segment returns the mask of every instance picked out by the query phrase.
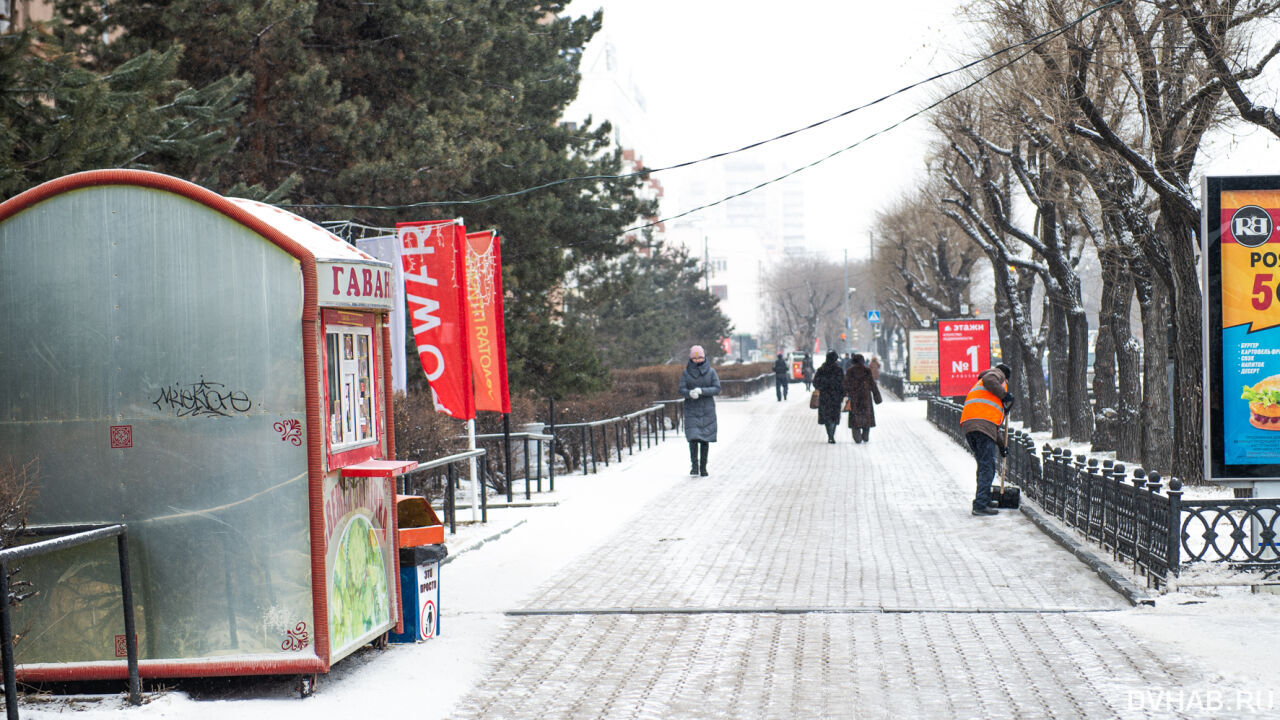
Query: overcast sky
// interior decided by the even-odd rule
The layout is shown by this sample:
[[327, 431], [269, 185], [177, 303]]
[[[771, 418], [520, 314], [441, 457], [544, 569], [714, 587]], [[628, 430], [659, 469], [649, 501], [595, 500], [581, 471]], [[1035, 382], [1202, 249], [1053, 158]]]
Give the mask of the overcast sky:
[[[630, 71], [646, 102], [648, 127], [631, 132], [648, 166], [664, 166], [740, 147], [837, 114], [954, 65], [955, 0], [901, 0], [895, 3], [860, 3], [802, 0], [792, 3], [735, 0], [581, 0], [570, 5], [571, 14], [604, 8], [606, 37], [616, 46], [619, 63]], [[809, 247], [827, 249], [836, 255], [847, 246], [851, 256], [864, 255], [874, 212], [892, 202], [918, 175], [927, 139], [927, 122], [922, 118], [785, 181], [804, 184]], [[937, 87], [905, 95], [878, 107], [748, 153], [777, 160], [795, 169], [851, 144], [899, 120], [926, 104]], [[677, 193], [685, 170], [657, 176], [671, 189], [662, 209], [669, 216], [691, 208]]]
[[[964, 22], [953, 15], [960, 4], [954, 0], [903, 0], [887, 3], [810, 0], [782, 3], [753, 0], [577, 0], [568, 7], [572, 15], [604, 8], [606, 28], [597, 38], [613, 42], [619, 64], [627, 70], [646, 101], [645, 128], [623, 128], [650, 167], [669, 165], [740, 147], [832, 116], [971, 59]], [[864, 255], [875, 211], [885, 209], [921, 178], [930, 133], [924, 116], [784, 182], [804, 184], [808, 246], [829, 251], [835, 258], [846, 247], [852, 257]], [[753, 156], [775, 158], [794, 169], [854, 143], [924, 107], [952, 84], [947, 79], [796, 137], [748, 152]], [[1216, 173], [1280, 172], [1276, 159], [1280, 143], [1250, 127], [1236, 137], [1217, 140], [1206, 148], [1201, 169]], [[694, 207], [677, 192], [691, 169], [657, 175], [669, 189], [663, 215], [674, 215]], [[602, 115], [585, 96], [569, 113]]]

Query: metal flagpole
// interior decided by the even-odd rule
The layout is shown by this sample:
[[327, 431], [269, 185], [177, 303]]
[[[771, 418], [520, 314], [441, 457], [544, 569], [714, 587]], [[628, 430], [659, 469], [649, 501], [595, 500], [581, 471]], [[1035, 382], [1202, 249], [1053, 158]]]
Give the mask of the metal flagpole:
[[[481, 490], [477, 481], [477, 467], [475, 455], [468, 458], [468, 462], [472, 489], [471, 516], [472, 523], [479, 522], [478, 514], [480, 501], [480, 496], [479, 494]], [[476, 450], [475, 423], [474, 418], [467, 420], [468, 442], [468, 450]]]

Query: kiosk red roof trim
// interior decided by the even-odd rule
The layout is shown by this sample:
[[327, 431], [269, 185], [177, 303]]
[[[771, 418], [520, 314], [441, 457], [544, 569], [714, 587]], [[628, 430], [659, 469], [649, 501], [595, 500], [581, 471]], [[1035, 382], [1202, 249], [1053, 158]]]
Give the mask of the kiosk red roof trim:
[[[298, 461], [305, 452], [305, 468], [288, 472], [306, 479], [305, 491], [286, 476], [268, 478], [267, 493], [249, 494], [249, 482], [240, 486], [236, 491], [245, 493], [244, 498], [278, 497], [279, 488], [297, 487], [297, 501], [290, 501], [301, 506], [304, 497], [307, 508], [305, 520], [298, 515], [297, 546], [304, 551], [309, 537], [310, 561], [299, 552], [297, 563], [304, 566], [309, 562], [311, 644], [303, 653], [278, 654], [270, 648], [270, 638], [260, 635], [249, 638], [250, 630], [241, 622], [240, 641], [224, 648], [210, 646], [208, 651], [200, 650], [209, 638], [199, 637], [200, 643], [190, 643], [185, 648], [174, 644], [174, 633], [162, 632], [172, 629], [161, 624], [171, 621], [180, 605], [167, 600], [167, 605], [153, 599], [143, 628], [151, 637], [142, 639], [148, 650], [141, 667], [145, 677], [189, 674], [263, 674], [272, 672], [326, 671], [330, 663], [347, 654], [388, 625], [382, 609], [365, 625], [338, 631], [331, 624], [331, 583], [346, 581], [345, 576], [330, 577], [330, 565], [349, 557], [362, 557], [359, 553], [377, 553], [397, 581], [394, 540], [387, 538], [396, 532], [394, 512], [386, 523], [380, 522], [385, 510], [371, 515], [357, 502], [364, 502], [364, 496], [349, 497], [326, 508], [326, 493], [334, 493], [338, 471], [325, 468], [328, 441], [322, 393], [324, 387], [323, 349], [320, 346], [325, 330], [321, 326], [319, 307], [339, 307], [368, 312], [380, 318], [368, 340], [374, 375], [380, 375], [383, 387], [370, 382], [367, 392], [383, 395], [385, 399], [374, 403], [383, 407], [376, 409], [377, 423], [370, 423], [381, 436], [382, 452], [393, 453], [390, 435], [390, 389], [385, 387], [386, 359], [376, 354], [387, 346], [384, 311], [392, 305], [389, 267], [313, 223], [271, 205], [225, 197], [181, 179], [139, 170], [93, 170], [53, 180], [0, 203], [0, 244], [21, 254], [6, 270], [6, 278], [32, 268], [44, 269], [55, 263], [57, 253], [69, 253], [77, 268], [87, 273], [81, 285], [102, 284], [113, 292], [130, 293], [123, 308], [115, 304], [114, 322], [132, 323], [125, 329], [134, 342], [147, 342], [146, 351], [167, 361], [154, 365], [154, 377], [130, 367], [129, 384], [121, 386], [129, 395], [124, 402], [115, 399], [118, 394], [114, 385], [110, 394], [93, 395], [88, 401], [83, 394], [74, 399], [83, 405], [94, 405], [89, 416], [71, 416], [79, 423], [75, 432], [105, 433], [106, 428], [97, 428], [104, 415], [99, 408], [110, 409], [113, 416], [123, 407], [125, 419], [135, 422], [133, 448], [127, 450], [94, 449], [93, 453], [113, 452], [112, 464], [151, 462], [161, 448], [161, 440], [179, 438], [190, 428], [226, 428], [229, 432], [234, 424], [224, 418], [204, 417], [193, 421], [181, 414], [162, 412], [161, 401], [148, 402], [156, 394], [156, 385], [162, 392], [169, 388], [159, 384], [189, 379], [207, 365], [223, 373], [211, 381], [235, 375], [235, 352], [218, 348], [217, 357], [203, 358], [200, 353], [207, 352], [206, 345], [177, 343], [173, 332], [166, 345], [164, 332], [186, 317], [170, 310], [159, 330], [144, 334], [149, 302], [151, 312], [162, 307], [165, 301], [190, 300], [184, 311], [194, 318], [203, 318], [202, 314], [236, 312], [219, 308], [216, 297], [202, 296], [184, 299], [173, 289], [178, 282], [159, 273], [175, 269], [185, 276], [197, 265], [172, 264], [172, 259], [200, 259], [209, 254], [192, 253], [184, 248], [199, 248], [205, 237], [199, 224], [215, 217], [200, 213], [191, 205], [164, 200], [166, 193], [197, 203], [232, 221], [232, 224], [214, 223], [220, 233], [214, 240], [223, 242], [228, 233], [248, 239], [235, 242], [251, 242], [254, 234], [280, 249], [298, 263], [290, 273], [271, 277], [286, 278], [295, 271], [301, 280], [268, 280], [282, 290], [270, 296], [297, 298], [286, 309], [273, 310], [269, 325], [264, 321], [255, 323], [245, 337], [264, 337], [272, 347], [283, 334], [292, 334], [292, 329], [281, 327], [282, 321], [294, 326], [300, 312], [301, 326], [298, 334], [286, 341], [293, 344], [289, 362], [300, 365], [299, 403], [290, 405], [282, 399], [287, 393], [277, 390], [278, 384], [254, 385], [261, 388], [264, 398], [270, 389], [270, 400], [265, 411], [257, 409], [257, 390], [255, 390], [254, 422], [265, 422], [267, 414], [282, 413], [279, 418], [301, 410], [306, 426], [305, 450], [293, 450]], [[117, 665], [123, 670], [123, 660], [118, 663], [92, 656], [96, 651], [82, 660], [75, 653], [64, 653], [54, 664], [32, 654], [20, 670], [20, 676], [39, 681], [39, 679], [86, 679], [113, 674]], [[28, 408], [6, 407], [24, 427], [14, 441], [34, 438], [42, 443], [32, 446], [33, 451], [43, 450], [45, 455], [56, 453], [58, 442], [70, 442], [72, 437], [47, 434], [28, 418]], [[132, 263], [157, 273], [143, 278], [143, 290], [124, 286], [123, 274], [118, 282], [100, 265], [93, 264], [101, 256], [121, 263]], [[183, 497], [178, 503], [200, 502], [192, 507], [248, 507], [240, 502], [218, 505], [208, 498], [214, 497], [221, 485], [219, 481], [181, 485], [182, 492], [190, 492], [186, 488], [198, 488], [202, 495], [197, 498]], [[11, 318], [5, 333], [7, 340], [22, 334], [30, 335], [39, 327], [37, 320], [48, 318], [57, 308], [26, 314], [31, 316], [15, 319]], [[145, 476], [131, 475], [128, 493], [142, 493], [148, 482], [166, 492], [181, 486], [148, 479]], [[250, 354], [251, 372], [277, 374], [284, 371], [261, 361], [272, 359], [268, 350]], [[72, 404], [64, 395], [42, 397], [43, 412], [49, 409], [65, 413]], [[235, 545], [233, 552], [242, 554], [233, 556], [239, 564], [274, 561], [243, 553], [255, 552]], [[253, 445], [262, 452], [286, 452], [289, 443], [280, 443], [277, 433], [272, 444], [266, 441]], [[147, 510], [123, 506], [126, 514], [135, 513], [130, 522], [158, 522]], [[93, 353], [78, 353], [77, 367], [103, 363], [104, 357], [94, 357]], [[340, 527], [329, 527], [326, 524], [326, 510], [343, 510]], [[185, 224], [180, 231], [166, 222], [166, 214], [178, 209]], [[202, 600], [203, 605], [192, 605], [200, 620], [208, 620], [208, 608], [222, 606]], [[137, 253], [151, 247], [162, 253], [169, 266]], [[386, 543], [379, 547], [357, 547], [353, 539], [348, 549], [348, 537]], [[398, 611], [398, 592], [392, 600], [380, 595], [379, 608], [389, 604], [391, 611]], [[9, 361], [18, 357], [27, 343], [11, 343]], [[59, 233], [63, 222], [74, 226], [75, 236], [69, 240]], [[389, 495], [385, 504], [390, 505], [394, 490], [376, 482], [377, 493]], [[78, 191], [107, 188], [108, 196], [83, 196]], [[103, 504], [96, 510], [90, 505], [85, 506], [85, 513], [107, 512], [115, 506]], [[266, 471], [256, 467], [253, 482], [267, 483]], [[276, 628], [284, 617], [268, 616], [264, 628]], [[273, 269], [288, 266], [284, 256], [273, 255]], [[163, 521], [174, 525], [198, 516], [199, 511], [178, 515], [183, 521]], [[149, 235], [146, 242], [134, 245], [130, 233]], [[228, 613], [249, 611], [245, 604], [226, 606]], [[188, 256], [180, 256], [166, 247], [179, 243]], [[55, 210], [70, 209], [82, 212], [76, 217], [60, 215]], [[30, 376], [54, 371], [32, 367], [24, 372]], [[111, 305], [94, 309], [94, 313], [106, 315], [112, 312]], [[238, 587], [228, 589], [226, 603], [231, 603], [233, 589], [237, 593], [247, 592]], [[250, 317], [247, 305], [235, 308], [242, 313], [234, 317]], [[351, 512], [363, 513], [367, 521], [354, 522]], [[39, 206], [49, 200], [59, 203], [40, 212]], [[128, 188], [146, 188], [160, 193], [139, 193]], [[289, 627], [292, 630], [296, 608], [289, 611]], [[129, 268], [129, 277], [141, 277], [138, 268]], [[254, 264], [249, 267], [251, 274], [265, 272]], [[339, 624], [352, 621], [345, 615], [336, 616]], [[113, 250], [108, 240], [116, 237], [119, 247]], [[253, 234], [236, 233], [237, 224]], [[137, 540], [145, 545], [148, 541], [144, 531]], [[209, 477], [221, 477], [222, 469], [216, 469]], [[164, 526], [164, 533], [176, 532], [176, 527]], [[326, 539], [332, 536], [335, 547], [329, 547]], [[102, 377], [91, 380], [105, 387]], [[76, 337], [82, 346], [95, 347]], [[375, 456], [366, 461], [386, 462]], [[203, 342], [198, 332], [190, 337]], [[277, 460], [284, 468], [291, 461]], [[245, 375], [258, 383], [258, 375]], [[231, 634], [235, 636], [235, 622], [231, 622]], [[188, 622], [186, 616], [177, 616], [182, 623]], [[123, 188], [120, 191], [110, 190], [111, 185]], [[277, 577], [276, 587], [279, 590], [281, 577]], [[274, 648], [282, 649], [278, 638]], [[87, 315], [81, 323], [92, 322]], [[65, 462], [69, 470], [75, 462]], [[65, 474], [66, 479], [75, 476], [71, 472]], [[140, 393], [153, 393], [144, 399]], [[181, 355], [181, 362], [170, 358]], [[66, 351], [65, 340], [59, 348]], [[154, 538], [149, 542], [165, 544]], [[24, 214], [29, 211], [38, 213], [30, 216]], [[97, 335], [89, 339], [98, 343]], [[36, 228], [36, 233], [23, 232]], [[198, 562], [187, 563], [194, 568]], [[48, 517], [36, 522], [48, 522]]]

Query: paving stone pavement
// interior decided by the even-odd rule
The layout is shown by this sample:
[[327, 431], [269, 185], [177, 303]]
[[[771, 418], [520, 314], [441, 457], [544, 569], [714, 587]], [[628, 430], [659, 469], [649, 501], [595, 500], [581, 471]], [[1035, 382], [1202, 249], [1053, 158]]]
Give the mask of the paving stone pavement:
[[720, 415], [745, 416], [712, 447], [709, 478], [689, 478], [636, 512], [614, 537], [586, 553], [514, 609], [490, 659], [488, 679], [455, 706], [456, 718], [1009, 718], [1214, 717], [1179, 707], [1156, 713], [1133, 698], [1152, 689], [1208, 687], [1204, 671], [1190, 661], [1159, 655], [1107, 616], [1128, 604], [1017, 512], [981, 519], [969, 514], [974, 461], [927, 424], [920, 404], [885, 401], [868, 445], [855, 445], [844, 428], [832, 446], [804, 403], [760, 396], [745, 402], [720, 402]]

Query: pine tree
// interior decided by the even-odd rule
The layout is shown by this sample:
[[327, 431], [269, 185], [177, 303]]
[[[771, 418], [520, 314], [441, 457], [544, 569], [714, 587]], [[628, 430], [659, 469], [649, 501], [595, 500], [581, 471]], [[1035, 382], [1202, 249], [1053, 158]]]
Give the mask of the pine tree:
[[40, 25], [0, 38], [0, 171], [0, 196], [8, 197], [47, 180], [78, 171], [106, 167], [154, 168], [178, 162], [190, 163], [225, 152], [230, 140], [223, 130], [239, 110], [234, 100], [244, 80], [229, 76], [198, 90], [175, 78], [182, 48], [144, 52], [105, 72], [97, 70], [62, 35]]
[[[601, 15], [575, 19], [560, 17], [565, 3], [530, 0], [383, 0], [373, 3], [350, 0], [263, 0], [249, 4], [224, 0], [115, 0], [105, 16], [98, 2], [59, 0], [58, 7], [84, 54], [114, 68], [149, 53], [186, 48], [177, 76], [195, 88], [243, 79], [245, 112], [226, 153], [194, 163], [172, 158], [161, 167], [206, 180], [221, 193], [231, 186], [287, 191], [293, 209], [315, 220], [354, 218], [373, 225], [462, 215], [470, 228], [494, 228], [503, 234], [509, 363], [513, 388], [599, 387], [608, 377], [598, 360], [581, 357], [592, 346], [584, 330], [566, 319], [555, 301], [572, 269], [622, 254], [621, 231], [655, 209], [635, 196], [640, 179], [568, 183], [507, 199], [479, 204], [433, 204], [510, 193], [561, 178], [617, 175], [622, 161], [607, 124], [570, 127], [558, 121], [577, 91], [581, 50], [601, 25]], [[384, 211], [375, 206], [417, 206]]]

